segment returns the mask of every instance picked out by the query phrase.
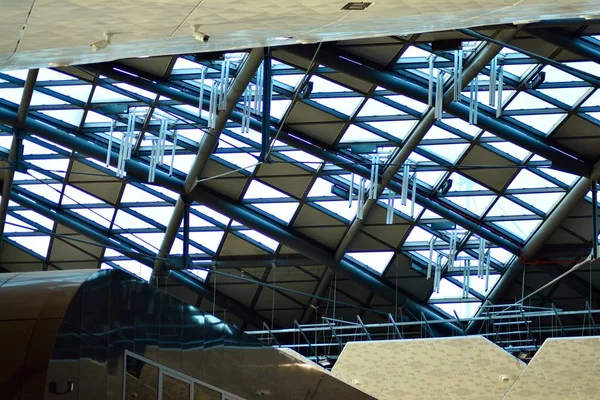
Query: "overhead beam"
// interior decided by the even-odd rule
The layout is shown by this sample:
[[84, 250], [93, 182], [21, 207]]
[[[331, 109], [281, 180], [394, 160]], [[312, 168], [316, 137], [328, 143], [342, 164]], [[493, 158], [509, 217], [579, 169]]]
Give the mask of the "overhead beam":
[[[22, 194], [12, 191], [10, 199], [15, 202], [84, 236], [101, 245], [114, 248], [131, 258], [149, 267], [153, 266], [152, 257], [148, 254], [144, 254], [120, 244], [117, 245], [105, 232], [102, 232], [87, 224], [77, 221], [72, 215], [68, 215], [61, 211], [53, 209], [36, 201], [30, 199]], [[241, 304], [220, 292], [215, 293], [213, 289], [201, 284], [181, 271], [173, 271], [170, 276], [187, 288], [191, 290], [206, 299], [212, 302], [214, 300], [219, 307], [224, 309], [251, 324], [257, 327], [261, 327], [264, 322], [270, 322], [258, 313]]]
[[[417, 147], [426, 134], [435, 125], [435, 111], [431, 106], [420, 121], [411, 132], [401, 147], [394, 153], [393, 157], [381, 178], [381, 183], [378, 187], [377, 199], [368, 199], [365, 203], [363, 209], [363, 219], [354, 218], [353, 222], [343, 238], [335, 253], [335, 259], [342, 259], [358, 235], [364, 223], [385, 189], [390, 183], [411, 154]], [[489, 64], [502, 48], [496, 44], [487, 44], [471, 61], [464, 69], [462, 77], [461, 88], [465, 87]], [[327, 270], [315, 292], [315, 297], [312, 303], [312, 307], [308, 307], [303, 322], [311, 321], [314, 310], [319, 303], [319, 299], [328, 289], [333, 278], [333, 272]], [[511, 41], [519, 29], [507, 29], [499, 32], [497, 39], [504, 41]], [[450, 102], [455, 93], [452, 86], [444, 93], [444, 102]]]
[[527, 27], [524, 30], [528, 33], [542, 40], [560, 48], [580, 56], [588, 60], [598, 63], [600, 63], [600, 46], [597, 46], [584, 39], [582, 39], [563, 29], [557, 28], [552, 29], [544, 28], [540, 29]]
[[[427, 319], [436, 320], [441, 319], [441, 315], [403, 294], [398, 292], [369, 272], [345, 260], [338, 263], [330, 253], [322, 247], [303, 237], [288, 227], [275, 222], [266, 221], [262, 215], [217, 193], [205, 187], [196, 187], [189, 194], [190, 198], [209, 207], [222, 214], [241, 223], [248, 228], [256, 230], [293, 249], [312, 258], [320, 264], [336, 270], [337, 272], [363, 286], [370, 291], [393, 303], [402, 304], [406, 309], [416, 316], [423, 314]], [[106, 149], [85, 140], [29, 118], [23, 123], [18, 123], [15, 114], [5, 109], [0, 109], [0, 122], [15, 126], [40, 137], [102, 162], [106, 160]], [[184, 182], [161, 171], [157, 171], [154, 183], [181, 195], [185, 193]], [[125, 170], [130, 177], [134, 177], [142, 181], [146, 181], [150, 167], [137, 160], [131, 159], [125, 162]], [[445, 323], [441, 325], [447, 334], [462, 334], [462, 330], [453, 324]], [[118, 162], [118, 153], [110, 152], [110, 164], [116, 166]]]
[[[189, 193], [195, 186], [198, 178], [202, 173], [211, 156], [217, 147], [220, 136], [227, 122], [248, 85], [263, 60], [263, 48], [252, 50], [233, 82], [227, 95], [226, 104], [226, 109], [218, 112], [214, 128], [209, 129], [207, 133], [202, 137], [197, 155], [189, 171], [184, 184], [185, 194]], [[159, 251], [159, 256], [154, 263], [153, 272], [153, 276], [157, 276], [161, 274], [165, 266], [163, 259], [168, 258], [184, 217], [185, 207], [182, 196], [179, 196], [168, 224]]]
[[[8, 167], [5, 171], [2, 188], [2, 197], [0, 200], [0, 247], [2, 244], [5, 228], [5, 223], [7, 215], [9, 201], [13, 183], [15, 171], [18, 168], [17, 163], [21, 145], [22, 147], [21, 135], [18, 129], [14, 128], [13, 136], [8, 161]], [[27, 116], [39, 70], [33, 69], [28, 71], [27, 77], [25, 82], [21, 100], [18, 109], [17, 116], [17, 120], [22, 123]]]
[[[416, 200], [417, 204], [466, 229], [496, 245], [514, 254], [520, 253], [521, 249], [519, 245], [504, 237], [500, 236], [499, 232], [493, 231], [481, 225], [465, 213], [460, 214], [456, 211], [450, 209], [445, 205], [421, 193], [416, 193]], [[284, 129], [271, 128], [271, 136], [288, 145], [333, 164], [337, 165], [366, 179], [370, 179], [371, 170], [340, 155], [337, 150], [324, 144], [317, 145], [301, 139], [289, 133]], [[172, 99], [194, 107], [198, 107], [198, 99], [192, 95], [173, 88], [165, 84], [151, 81], [130, 75], [116, 70], [109, 64], [97, 64], [84, 67], [92, 72], [101, 74], [117, 81], [127, 83], [137, 87]], [[386, 187], [397, 193], [401, 193], [401, 184], [392, 179]], [[257, 131], [261, 130], [261, 122], [251, 118], [250, 123], [251, 128]], [[242, 114], [234, 110], [231, 114], [231, 119], [239, 123], [242, 119]], [[209, 107], [208, 100], [204, 99], [204, 106]]]
[[[373, 68], [358, 62], [350, 61], [352, 56], [330, 48], [322, 49], [315, 55], [315, 61], [330, 68], [414, 99], [423, 103], [428, 104], [428, 89], [419, 85], [405, 80], [394, 73]], [[589, 176], [591, 169], [585, 162], [549, 145], [543, 141], [504, 123], [490, 114], [480, 111], [477, 120], [477, 126], [505, 140], [513, 143], [531, 152], [539, 155], [551, 161], [555, 168], [568, 171], [577, 175]], [[468, 105], [453, 101], [444, 101], [443, 107], [445, 111], [465, 121], [469, 122], [470, 109]], [[310, 60], [315, 54], [314, 48], [310, 46], [296, 46], [285, 49], [288, 53]]]

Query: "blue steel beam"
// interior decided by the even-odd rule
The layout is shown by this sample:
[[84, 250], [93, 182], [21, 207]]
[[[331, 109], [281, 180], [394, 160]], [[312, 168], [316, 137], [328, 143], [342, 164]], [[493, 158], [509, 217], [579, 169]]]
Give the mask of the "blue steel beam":
[[600, 63], [600, 47], [590, 42], [562, 29], [544, 29], [526, 28], [525, 31], [530, 34], [540, 39], [558, 47], [597, 63]]
[[[514, 254], [519, 254], [521, 248], [513, 242], [503, 237], [499, 233], [481, 225], [465, 213], [461, 214], [436, 201], [421, 193], [417, 193], [416, 202], [423, 207], [427, 208], [448, 220], [459, 225], [498, 246]], [[85, 67], [90, 71], [101, 74], [115, 80], [130, 84], [137, 87], [172, 99], [194, 107], [198, 107], [198, 99], [194, 95], [180, 91], [162, 83], [158, 83], [130, 75], [116, 70], [109, 64], [96, 64]], [[341, 167], [365, 178], [370, 180], [370, 169], [339, 155], [336, 149], [329, 148], [323, 144], [316, 145], [300, 139], [289, 133], [284, 128], [279, 133], [278, 140], [314, 156]], [[401, 186], [397, 181], [392, 181], [386, 186], [397, 193], [401, 193]], [[251, 118], [250, 123], [251, 128], [257, 131], [261, 131], [262, 126], [260, 121]], [[233, 121], [241, 122], [242, 118], [241, 112], [233, 111], [230, 117]], [[271, 127], [271, 136], [275, 137], [278, 133], [278, 129]], [[203, 107], [209, 107], [208, 100], [204, 99]]]
[[[397, 302], [404, 305], [406, 309], [416, 316], [423, 314], [428, 320], [441, 320], [442, 316], [428, 307], [417, 302], [388, 285], [369, 272], [345, 260], [338, 263], [330, 253], [322, 247], [303, 237], [289, 228], [278, 223], [268, 221], [261, 215], [205, 187], [197, 187], [188, 195], [194, 200], [269, 237], [297, 251], [310, 257], [319, 263], [333, 269], [342, 275], [352, 280], [393, 304]], [[106, 160], [106, 149], [85, 140], [29, 118], [23, 123], [17, 123], [16, 114], [0, 108], [0, 122], [9, 124], [30, 133], [102, 162]], [[184, 182], [161, 171], [156, 171], [155, 183], [181, 195], [185, 194]], [[131, 159], [125, 162], [125, 170], [130, 177], [134, 177], [142, 181], [147, 179], [149, 167], [137, 160]], [[462, 334], [462, 330], [452, 323], [442, 323], [441, 327], [447, 335]], [[110, 164], [116, 166], [118, 162], [118, 153], [110, 152]]]
[[[419, 85], [405, 80], [392, 73], [376, 69], [360, 63], [351, 61], [340, 53], [327, 49], [321, 49], [316, 55], [315, 61], [321, 64], [357, 78], [385, 88], [414, 99], [425, 104], [428, 102], [428, 89]], [[589, 176], [592, 168], [584, 162], [542, 141], [508, 125], [504, 124], [499, 120], [487, 114], [479, 112], [477, 126], [490, 132], [503, 139], [518, 145], [551, 161], [556, 168], [568, 171], [577, 175]], [[453, 101], [444, 101], [444, 110], [465, 121], [469, 121], [470, 108], [465, 104]], [[315, 54], [313, 47], [304, 46], [285, 48], [288, 53], [310, 60]]]
[[[116, 242], [109, 237], [105, 232], [99, 231], [92, 226], [76, 219], [71, 215], [66, 214], [61, 211], [53, 209], [50, 204], [43, 203], [39, 200], [33, 200], [18, 191], [12, 191], [10, 199], [20, 205], [60, 224], [84, 236], [101, 245], [116, 249], [132, 259], [136, 260], [152, 269], [155, 255], [148, 252], [141, 252]], [[217, 291], [216, 296], [213, 290], [201, 284], [195, 279], [181, 271], [171, 271], [173, 272], [169, 275], [185, 287], [195, 292], [200, 296], [210, 301], [216, 298], [216, 303], [219, 307], [224, 309], [251, 324], [257, 327], [261, 327], [264, 322], [270, 322], [256, 312], [241, 304], [227, 296]]]

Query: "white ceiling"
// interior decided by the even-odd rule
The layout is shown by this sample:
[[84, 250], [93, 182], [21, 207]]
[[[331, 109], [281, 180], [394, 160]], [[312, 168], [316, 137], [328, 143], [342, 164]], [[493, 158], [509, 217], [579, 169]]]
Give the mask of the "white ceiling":
[[[137, 0], [133, 1], [111, 0], [0, 0], [0, 70], [88, 63], [134, 57], [256, 47], [268, 45], [337, 40], [377, 36], [398, 35], [502, 23], [588, 16], [600, 14], [600, 3], [596, 0], [444, 0], [378, 0], [365, 11], [346, 11], [340, 10], [347, 0], [202, 0]], [[191, 25], [201, 25], [200, 30], [211, 36], [210, 42], [204, 44], [193, 39]], [[114, 34], [108, 47], [96, 52], [91, 51], [90, 44], [103, 40], [105, 32]], [[276, 37], [293, 37], [287, 40], [277, 40]]]

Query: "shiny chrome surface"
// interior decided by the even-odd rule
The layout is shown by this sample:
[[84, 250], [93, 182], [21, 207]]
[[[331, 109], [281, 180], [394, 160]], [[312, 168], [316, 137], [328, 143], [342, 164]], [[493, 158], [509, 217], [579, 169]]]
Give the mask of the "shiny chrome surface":
[[[38, 399], [43, 398], [52, 399], [123, 399], [125, 350], [134, 353], [185, 375], [246, 399], [331, 399], [335, 398], [370, 399], [368, 395], [338, 380], [321, 368], [296, 354], [262, 346], [261, 342], [164, 292], [117, 270], [67, 271], [0, 275], [0, 304], [11, 305], [0, 310], [0, 337], [4, 339], [5, 349], [11, 349], [0, 360], [3, 399]], [[185, 388], [162, 387], [168, 398], [177, 398], [179, 392], [189, 395]], [[154, 389], [146, 392], [153, 399]]]

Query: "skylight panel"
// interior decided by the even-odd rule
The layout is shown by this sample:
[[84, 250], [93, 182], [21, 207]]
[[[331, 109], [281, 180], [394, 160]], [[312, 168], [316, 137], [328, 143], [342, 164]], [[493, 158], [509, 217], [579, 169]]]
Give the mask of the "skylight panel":
[[83, 208], [85, 209], [76, 208], [71, 210], [76, 213], [87, 219], [96, 223], [105, 228], [109, 228], [111, 224], [114, 214], [115, 209], [111, 208], [97, 208], [91, 209]]
[[[295, 89], [300, 82], [304, 76], [303, 74], [293, 74], [289, 75], [274, 75], [273, 78], [274, 81]], [[313, 92], [315, 92], [315, 90], [313, 87]]]
[[373, 142], [383, 142], [387, 140], [384, 138], [356, 125], [352, 124], [347, 129], [340, 141], [340, 143], [350, 143]]
[[105, 202], [100, 199], [74, 187], [70, 185], [66, 185], [64, 189], [64, 195], [62, 201], [62, 205], [85, 204], [101, 204]]
[[119, 260], [113, 262], [125, 270], [130, 272], [135, 275], [141, 278], [147, 282], [149, 282], [150, 278], [152, 274], [152, 268], [142, 264], [140, 262], [132, 260]]
[[299, 204], [298, 202], [288, 202], [286, 203], [262, 203], [252, 204], [256, 207], [280, 220], [287, 224], [289, 223], [295, 214], [298, 208]]
[[449, 190], [450, 192], [461, 191], [487, 191], [488, 189], [463, 175], [456, 173], [452, 173], [448, 179], [453, 181], [452, 185]]
[[288, 109], [290, 104], [291, 104], [291, 100], [290, 100], [284, 99], [286, 100], [272, 100], [271, 103], [271, 111], [270, 113], [271, 117], [277, 120], [281, 120], [285, 114]]
[[[173, 214], [174, 207], [169, 205], [170, 206], [152, 207], [139, 207], [131, 208], [131, 210], [136, 212], [152, 220], [161, 225], [166, 227], [169, 223]], [[191, 214], [190, 217], [194, 217], [198, 219], [195, 215]]]
[[358, 114], [358, 117], [381, 116], [388, 116], [405, 115], [407, 114], [399, 110], [381, 102], [371, 98], [367, 100], [363, 106]]
[[599, 66], [598, 64], [592, 61], [577, 61], [579, 62], [574, 62], [564, 63], [569, 67], [571, 67], [594, 76], [599, 77], [600, 77], [600, 73]]
[[6, 234], [14, 233], [29, 232], [35, 231], [37, 229], [32, 226], [10, 215], [7, 215], [4, 230]]
[[232, 164], [251, 173], [254, 171], [258, 162], [258, 159], [252, 155], [247, 153], [217, 153], [212, 156], [218, 158], [219, 158]]
[[530, 194], [517, 194], [513, 196], [525, 202], [539, 210], [544, 213], [548, 213], [558, 202], [564, 195], [564, 193], [534, 193]]
[[582, 81], [578, 78], [553, 66], [548, 65], [543, 68], [542, 72], [545, 72], [545, 82], [551, 83], [562, 82], [571, 82]]
[[[146, 249], [154, 253], [158, 253], [158, 249], [161, 247], [162, 241], [164, 237], [164, 233], [160, 232], [161, 233], [138, 233], [134, 234], [128, 233], [118, 235], [122, 236], [136, 243]], [[173, 247], [172, 253], [181, 254], [182, 243], [176, 243]]]
[[[429, 299], [429, 302], [434, 302], [435, 300], [448, 299], [456, 299], [460, 301], [463, 295], [463, 289], [455, 284], [444, 278], [440, 280], [439, 290], [439, 294], [435, 291], [432, 293]], [[469, 293], [468, 297], [473, 298], [474, 296]], [[475, 275], [470, 278], [477, 278]]]
[[465, 302], [463, 303], [438, 303], [434, 305], [448, 315], [454, 318], [457, 314], [460, 319], [466, 318], [470, 318], [474, 316], [477, 312], [481, 306], [481, 302]]
[[386, 98], [411, 109], [419, 112], [423, 112], [428, 108], [427, 104], [422, 103], [408, 97], [401, 95], [389, 95], [391, 96], [386, 96]]
[[192, 208], [206, 216], [224, 225], [228, 225], [230, 221], [231, 220], [227, 217], [205, 206], [201, 205], [202, 206], [192, 206]]
[[20, 104], [21, 98], [22, 98], [23, 88], [3, 88], [5, 89], [0, 89], [0, 98], [15, 104], [16, 105]]
[[357, 108], [361, 103], [364, 99], [361, 97], [346, 97], [342, 98], [320, 98], [314, 99], [314, 101], [324, 106], [339, 112], [348, 116], [353, 115]]
[[177, 59], [173, 68], [173, 72], [174, 71], [185, 69], [195, 69], [200, 70], [201, 65], [187, 59], [183, 57], [177, 57]]
[[425, 140], [442, 139], [458, 139], [458, 136], [446, 130], [439, 127], [440, 126], [433, 125], [428, 131], [424, 137], [423, 139]]
[[52, 158], [54, 159], [32, 159], [28, 160], [29, 163], [45, 171], [54, 173], [63, 177], [65, 176], [70, 162], [68, 158], [60, 159]]
[[457, 118], [446, 118], [442, 122], [452, 127], [461, 131], [469, 136], [474, 137], [482, 130], [475, 125], [472, 125], [465, 121], [461, 119]]
[[140, 229], [153, 228], [154, 226], [134, 216], [123, 210], [118, 210], [114, 221], [115, 229], [122, 229], [126, 230], [131, 229]]
[[43, 226], [45, 228], [50, 230], [54, 228], [54, 221], [39, 214], [34, 211], [28, 210], [14, 211], [21, 216], [28, 219], [30, 221], [32, 221], [39, 225]]
[[60, 190], [62, 185], [58, 184], [47, 185], [45, 184], [28, 184], [19, 186], [31, 192], [40, 196], [46, 200], [50, 201], [54, 203], [58, 203], [60, 199]]
[[432, 54], [416, 46], [410, 46], [406, 48], [406, 49], [402, 54], [401, 58], [400, 58], [399, 62], [406, 61], [407, 58], [426, 58], [428, 57]]
[[424, 242], [428, 243], [431, 239], [433, 236], [432, 234], [417, 226], [414, 226], [405, 241], [405, 244], [414, 243], [420, 243]]
[[209, 272], [205, 270], [197, 269], [193, 269], [195, 270], [189, 270], [190, 274], [191, 273], [200, 279], [201, 281], [205, 282], [208, 276]]
[[429, 171], [417, 170], [417, 180], [431, 187], [435, 187], [445, 174], [445, 171]]
[[[413, 210], [412, 201], [408, 198], [405, 206], [403, 206], [398, 196], [394, 202], [394, 208], [399, 211], [407, 217], [416, 219], [423, 209], [419, 204], [414, 203], [414, 213], [412, 217], [411, 216], [411, 211]], [[386, 199], [385, 194], [381, 199]]]
[[567, 114], [563, 113], [564, 114], [553, 114], [533, 115], [513, 116], [513, 118], [545, 134], [549, 134]]
[[149, 188], [161, 194], [174, 200], [178, 199], [179, 198], [179, 194], [163, 187], [162, 186], [147, 184], [143, 183], [145, 184], [141, 184], [146, 188]]
[[317, 178], [313, 183], [307, 197], [311, 198], [312, 197], [326, 197], [324, 196], [330, 197], [337, 196], [332, 193], [332, 183], [322, 178]]
[[85, 120], [85, 123], [111, 123], [112, 119], [103, 115], [90, 110], [90, 111], [87, 112]]
[[540, 220], [517, 220], [515, 221], [499, 221], [494, 223], [502, 228], [518, 237], [523, 240], [527, 240], [531, 235], [538, 227], [542, 221]]
[[452, 163], [456, 162], [459, 158], [469, 146], [466, 142], [463, 144], [454, 144], [434, 145], [430, 145], [420, 146], [421, 148], [434, 154]]
[[34, 91], [32, 97], [30, 105], [33, 106], [56, 105], [61, 105], [68, 104], [67, 102], [59, 99], [42, 93], [38, 91]]
[[130, 184], [127, 184], [123, 193], [121, 201], [123, 203], [128, 203], [151, 202], [161, 202], [162, 200], [154, 196], [149, 193]]
[[92, 85], [87, 84], [83, 85], [79, 85], [57, 86], [53, 86], [49, 89], [52, 91], [57, 92], [64, 95], [84, 103], [87, 103], [92, 89]]
[[538, 89], [539, 92], [562, 102], [570, 106], [573, 106], [591, 89], [587, 88], [565, 88], [561, 89]]
[[343, 200], [339, 201], [319, 201], [314, 203], [330, 211], [339, 217], [348, 221], [352, 221], [356, 214], [358, 206], [358, 202], [356, 201], [353, 202], [351, 207], [348, 207], [348, 200]]
[[75, 127], [77, 127], [80, 125], [84, 112], [83, 110], [71, 109], [66, 110], [42, 110], [39, 112], [55, 119], [62, 121]]
[[504, 153], [505, 154], [510, 157], [513, 157], [517, 159], [522, 161], [526, 158], [530, 156], [530, 152], [512, 143], [508, 142], [489, 142], [488, 144]]
[[345, 87], [331, 81], [315, 75], [311, 77], [311, 82], [313, 82], [313, 88], [312, 93], [325, 93], [346, 92], [350, 92], [351, 90]]
[[279, 245], [278, 242], [256, 231], [252, 230], [240, 230], [239, 233], [250, 238], [272, 250], [275, 251]]
[[593, 107], [600, 106], [600, 90], [596, 89], [594, 92], [581, 106], [582, 107]]
[[404, 140], [413, 129], [418, 122], [417, 120], [404, 120], [400, 121], [381, 121], [367, 122], [367, 125], [371, 126], [377, 129], [397, 138], [400, 140]]
[[555, 106], [540, 99], [526, 92], [521, 92], [516, 96], [515, 96], [511, 102], [505, 107], [505, 110], [518, 110], [541, 109], [545, 109], [556, 108]]
[[482, 216], [496, 197], [494, 196], [451, 196], [445, 198], [460, 207], [472, 213], [477, 216]]
[[293, 151], [286, 151], [280, 152], [280, 154], [306, 165], [313, 169], [316, 169], [320, 167], [320, 165], [324, 163], [324, 161], [303, 151], [299, 150]]
[[23, 155], [52, 155], [57, 154], [56, 152], [29, 140], [23, 140]]
[[346, 254], [353, 259], [364, 265], [373, 271], [380, 275], [383, 273], [394, 255], [394, 251], [380, 251], [376, 252], [350, 252]]
[[129, 97], [128, 97], [121, 94], [105, 88], [101, 86], [97, 86], [94, 91], [94, 94], [92, 98], [92, 103], [97, 103], [120, 102], [130, 102], [135, 100]]
[[152, 100], [156, 98], [156, 94], [136, 87], [125, 83], [116, 83], [115, 86], [130, 92], [138, 95], [144, 97], [149, 100]]
[[60, 72], [52, 69], [44, 68], [40, 68], [38, 73], [37, 82], [51, 81], [74, 80], [78, 79], [73, 76], [66, 74]]
[[[196, 158], [196, 154], [176, 154], [174, 158], [167, 154], [171, 151], [170, 150], [165, 154], [164, 161], [164, 165], [169, 166], [171, 165], [171, 161], [173, 160], [173, 168], [186, 174], [189, 172]], [[168, 146], [172, 146], [169, 143]]]
[[[469, 279], [469, 286], [470, 288], [483, 296], [486, 296], [491, 293], [496, 284], [500, 280], [501, 275], [497, 274], [490, 274], [488, 280], [488, 290], [485, 290], [486, 286], [486, 278], [480, 278], [475, 275], [471, 275]], [[461, 276], [457, 276], [454, 278], [462, 284], [464, 283], [464, 278]]]
[[551, 176], [569, 186], [571, 186], [579, 177], [575, 175], [554, 169], [550, 168], [543, 168], [541, 171]]
[[213, 253], [217, 251], [222, 241], [224, 235], [224, 231], [208, 231], [206, 232], [190, 232], [190, 240], [191, 240], [203, 246], [213, 252]]
[[519, 80], [529, 73], [531, 70], [537, 66], [537, 64], [508, 64], [503, 66], [505, 72], [511, 74], [519, 79]]
[[250, 183], [244, 195], [244, 200], [255, 199], [262, 199], [285, 198], [290, 198], [286, 194], [267, 185], [255, 179], [250, 182]]
[[513, 216], [530, 215], [534, 215], [532, 212], [521, 206], [511, 201], [504, 197], [500, 197], [494, 205], [487, 215], [488, 217], [503, 216]]
[[538, 175], [531, 172], [525, 169], [522, 169], [509, 185], [508, 189], [516, 189], [539, 188], [548, 188], [557, 187], [554, 184], [544, 179]]
[[38, 255], [41, 259], [45, 259], [47, 255], [50, 241], [50, 236], [42, 235], [37, 235], [35, 236], [16, 236], [10, 237], [10, 241], [11, 240], [30, 250], [34, 253]]

